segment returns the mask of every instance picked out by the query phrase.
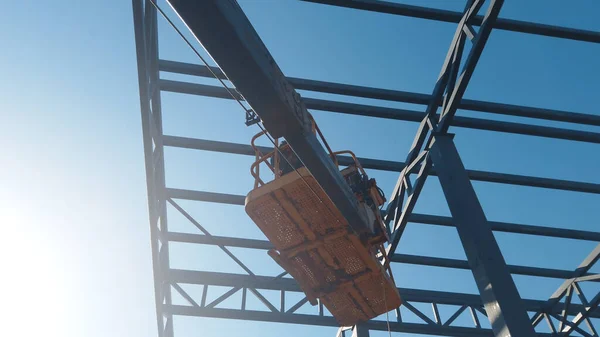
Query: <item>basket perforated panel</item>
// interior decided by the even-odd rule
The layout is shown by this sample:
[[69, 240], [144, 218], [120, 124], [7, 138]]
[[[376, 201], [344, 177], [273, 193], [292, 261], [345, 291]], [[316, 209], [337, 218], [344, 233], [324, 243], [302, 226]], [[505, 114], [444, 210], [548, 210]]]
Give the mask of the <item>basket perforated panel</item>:
[[347, 232], [348, 224], [324, 193], [312, 176], [296, 177], [288, 176], [288, 180], [270, 183], [259, 188], [264, 193], [254, 198], [249, 197], [246, 204], [246, 211], [280, 253], [279, 258], [300, 285], [304, 289], [309, 289], [320, 297], [324, 304], [341, 325], [350, 325], [372, 318], [400, 305], [400, 298], [393, 282], [378, 268], [380, 264], [369, 252], [368, 247], [362, 244], [354, 234]]
[[298, 276], [297, 281], [302, 284], [309, 284], [311, 289], [319, 289], [329, 284], [336, 282], [337, 280], [334, 270], [326, 265], [320, 255], [315, 251], [311, 251], [307, 252], [301, 253], [289, 260], [291, 266], [296, 269], [296, 272]]
[[336, 319], [340, 325], [349, 326], [353, 325], [357, 322], [361, 321], [365, 321], [369, 319], [367, 315], [363, 313], [361, 309], [352, 298], [350, 294], [346, 292], [333, 292], [322, 297], [323, 303]]
[[312, 229], [315, 233], [323, 236], [332, 232], [339, 228], [344, 228], [348, 226], [347, 222], [320, 187], [313, 177], [305, 177], [304, 180], [298, 178], [293, 184], [289, 184], [283, 187], [292, 204], [298, 209], [304, 220]]
[[369, 307], [378, 315], [386, 312], [397, 307], [401, 304], [401, 300], [393, 282], [383, 273], [373, 273], [372, 278], [363, 280], [356, 283], [356, 288], [359, 289]]
[[262, 231], [273, 245], [279, 250], [285, 249], [291, 247], [296, 246], [306, 241], [306, 237], [293, 220], [285, 211], [279, 202], [269, 194], [249, 202], [246, 207], [246, 212]]
[[356, 249], [360, 249], [367, 250], [363, 246], [359, 247], [355, 247], [351, 241], [345, 236], [334, 240], [328, 241], [325, 247], [327, 251], [338, 263], [340, 268], [344, 270], [345, 274], [354, 275], [365, 271], [367, 267]]

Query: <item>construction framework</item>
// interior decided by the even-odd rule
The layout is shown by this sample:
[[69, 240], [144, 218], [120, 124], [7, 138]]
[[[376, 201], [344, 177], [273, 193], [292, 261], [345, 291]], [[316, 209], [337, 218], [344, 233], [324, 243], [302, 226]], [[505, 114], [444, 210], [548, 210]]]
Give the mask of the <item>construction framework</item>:
[[[310, 2], [410, 17], [456, 23], [456, 31], [433, 92], [429, 95], [297, 78], [285, 78], [241, 9], [234, 1], [208, 0], [204, 1], [178, 0], [167, 1], [180, 18], [216, 61], [220, 68], [160, 59], [158, 51], [158, 12], [152, 0], [133, 0], [133, 8], [150, 221], [157, 319], [159, 337], [174, 337], [173, 315], [194, 316], [326, 326], [338, 326], [333, 318], [325, 314], [321, 304], [313, 315], [296, 313], [307, 302], [305, 298], [296, 303], [285, 303], [286, 293], [301, 292], [295, 281], [283, 273], [276, 277], [258, 276], [232, 252], [231, 248], [266, 250], [272, 248], [269, 241], [212, 235], [179, 204], [178, 200], [244, 205], [244, 196], [202, 191], [169, 188], [165, 181], [164, 147], [183, 148], [250, 156], [255, 154], [249, 145], [167, 135], [162, 132], [161, 91], [228, 99], [243, 99], [253, 108], [246, 113], [257, 114], [273, 136], [285, 138], [352, 226], [356, 217], [351, 197], [320, 144], [304, 132], [307, 109], [421, 123], [405, 162], [359, 158], [365, 168], [400, 173], [385, 214], [392, 240], [387, 249], [394, 263], [472, 270], [481, 295], [399, 288], [404, 307], [419, 318], [420, 322], [404, 322], [398, 309], [389, 327], [390, 331], [443, 336], [533, 336], [538, 325], [545, 320], [552, 335], [598, 336], [593, 320], [600, 318], [600, 293], [584, 294], [581, 283], [600, 281], [600, 275], [588, 272], [600, 257], [600, 243], [575, 270], [564, 270], [506, 264], [493, 235], [493, 231], [600, 242], [600, 232], [487, 221], [470, 181], [479, 181], [596, 194], [600, 194], [600, 184], [465, 169], [448, 130], [450, 126], [600, 144], [600, 133], [563, 128], [454, 116], [459, 109], [585, 125], [600, 126], [600, 116], [596, 115], [463, 99], [463, 95], [492, 30], [497, 29], [600, 44], [600, 32], [590, 31], [498, 18], [503, 0], [468, 0], [463, 13], [375, 0], [314, 0]], [[456, 227], [468, 260], [428, 257], [395, 253], [408, 222]], [[169, 243], [186, 243], [217, 246], [244, 270], [246, 274], [174, 269], [170, 266]], [[429, 175], [438, 176], [453, 217], [416, 214], [413, 209]], [[547, 301], [521, 299], [510, 274], [565, 279], [563, 283]], [[300, 98], [294, 89], [423, 105], [424, 111], [388, 108], [313, 98]], [[163, 73], [230, 79], [235, 88], [234, 93], [222, 87], [160, 78]], [[202, 234], [174, 233], [168, 229], [167, 204], [171, 206], [198, 228]], [[338, 336], [351, 328], [356, 336], [369, 336], [369, 330], [388, 331], [388, 324], [381, 320], [373, 320], [357, 326], [339, 328]], [[238, 292], [242, 293], [239, 309], [218, 308], [219, 304]], [[245, 309], [249, 292], [265, 305], [265, 311]], [[203, 285], [202, 297], [197, 298], [184, 291], [182, 284]], [[465, 310], [472, 314], [473, 326], [457, 325], [456, 320]], [[280, 291], [280, 302], [274, 303], [260, 293], [262, 289]], [[212, 302], [207, 300], [208, 289], [230, 287]], [[454, 313], [445, 319], [440, 318], [439, 305], [455, 306]], [[429, 303], [432, 309], [430, 315], [418, 309], [413, 303]], [[173, 304], [173, 291], [188, 301], [186, 305]], [[482, 328], [479, 319], [481, 315], [489, 318], [491, 329]], [[339, 164], [350, 164], [351, 158], [341, 156]], [[575, 293], [580, 303], [572, 302]], [[466, 53], [465, 44], [472, 44]]]

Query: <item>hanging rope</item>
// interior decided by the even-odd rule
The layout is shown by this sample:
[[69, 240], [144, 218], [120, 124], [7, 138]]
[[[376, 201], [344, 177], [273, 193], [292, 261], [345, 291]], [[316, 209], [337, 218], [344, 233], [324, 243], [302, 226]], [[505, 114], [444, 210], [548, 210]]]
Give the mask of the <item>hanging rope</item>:
[[387, 305], [386, 296], [385, 285], [384, 278], [383, 276], [381, 280], [383, 297], [384, 300], [384, 304], [386, 312], [386, 320], [389, 337], [391, 337], [391, 331], [389, 317], [389, 309]]

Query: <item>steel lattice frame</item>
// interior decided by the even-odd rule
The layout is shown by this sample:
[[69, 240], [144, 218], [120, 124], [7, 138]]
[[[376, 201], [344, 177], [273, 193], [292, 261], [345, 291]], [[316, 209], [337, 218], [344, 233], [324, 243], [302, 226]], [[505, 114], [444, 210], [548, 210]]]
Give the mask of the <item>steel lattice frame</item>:
[[[446, 134], [450, 126], [595, 143], [600, 143], [600, 133], [454, 116], [457, 109], [461, 109], [589, 125], [600, 126], [600, 116], [562, 111], [461, 99], [491, 30], [496, 29], [575, 40], [585, 43], [600, 43], [600, 33], [505, 19], [496, 19], [504, 1], [491, 0], [485, 16], [476, 15], [485, 0], [468, 0], [464, 13], [372, 0], [308, 0], [313, 2], [370, 11], [457, 23], [456, 34], [432, 95], [427, 95], [296, 78], [285, 79], [294, 89], [425, 105], [425, 112], [369, 106], [322, 99], [303, 98], [301, 104], [309, 109], [421, 123], [420, 128], [405, 162], [386, 161], [373, 158], [359, 158], [365, 168], [401, 173], [386, 215], [386, 221], [391, 228], [392, 242], [388, 247], [393, 263], [401, 263], [471, 270], [478, 275], [467, 250], [469, 261], [399, 254], [395, 250], [407, 222], [458, 227], [466, 251], [470, 234], [459, 211], [470, 205], [450, 205], [453, 217], [435, 216], [411, 212], [428, 175], [438, 175], [443, 182], [451, 172], [453, 180], [463, 173], [466, 184], [470, 180], [600, 194], [600, 184], [463, 169], [459, 158], [445, 162], [436, 154], [452, 152], [454, 142]], [[176, 147], [251, 156], [255, 154], [249, 145], [163, 135], [161, 109], [161, 91], [230, 99], [229, 93], [222, 87], [160, 79], [160, 71], [201, 77], [224, 76], [220, 69], [168, 60], [159, 60], [158, 45], [157, 11], [149, 0], [133, 0], [144, 146], [146, 166], [158, 330], [160, 337], [173, 337], [173, 316], [178, 315], [330, 326], [337, 326], [334, 319], [323, 314], [322, 306], [313, 316], [295, 312], [307, 302], [306, 298], [290, 305], [284, 302], [286, 292], [301, 292], [293, 278], [257, 276], [236, 257], [229, 248], [271, 249], [269, 241], [210, 235], [176, 200], [190, 200], [237, 205], [244, 205], [244, 196], [169, 188], [165, 184], [164, 147]], [[512, 289], [507, 289], [500, 300], [493, 299], [494, 304], [533, 314], [530, 324], [534, 327], [545, 319], [553, 334], [568, 335], [574, 331], [584, 336], [598, 336], [590, 318], [600, 318], [600, 294], [584, 294], [580, 286], [581, 282], [599, 282], [600, 275], [588, 272], [600, 257], [600, 243], [574, 271], [513, 265], [497, 264], [494, 269], [506, 269], [506, 274], [525, 275], [564, 279], [562, 286], [546, 301], [524, 299], [502, 304], [504, 297], [510, 298]], [[421, 323], [403, 322], [399, 314], [390, 325], [391, 331], [446, 336], [498, 336], [506, 334], [481, 327], [476, 312], [487, 315], [483, 303], [490, 303], [489, 297], [457, 293], [399, 288], [405, 308], [421, 319]], [[241, 274], [172, 269], [169, 265], [169, 241], [217, 246], [248, 273]], [[488, 221], [489, 227], [494, 231], [600, 242], [600, 232], [595, 232]], [[171, 205], [201, 231], [202, 235], [168, 231], [167, 204]], [[386, 322], [374, 320], [355, 327], [355, 334], [365, 336], [371, 330], [387, 330]], [[267, 311], [246, 310], [246, 300], [249, 291], [265, 304]], [[238, 292], [242, 293], [239, 309], [223, 309], [216, 306]], [[209, 287], [222, 286], [232, 288], [208, 304], [206, 295]], [[203, 284], [203, 295], [198, 299], [185, 292], [180, 284]], [[458, 326], [452, 323], [468, 309], [474, 318], [474, 327]], [[260, 293], [264, 289], [281, 291], [281, 301], [274, 304]], [[445, 320], [440, 317], [437, 305], [456, 306], [456, 312]], [[188, 305], [174, 305], [170, 297], [174, 290], [187, 300]], [[430, 303], [433, 317], [420, 311], [410, 303]], [[465, 65], [459, 69], [465, 43], [472, 43]], [[173, 0], [175, 10], [183, 9], [193, 1]], [[443, 189], [449, 202], [453, 198], [450, 183]], [[351, 158], [339, 157], [340, 164], [350, 164]], [[581, 304], [571, 303], [575, 292]], [[484, 233], [474, 234], [481, 241]], [[418, 176], [413, 182], [409, 177], [413, 174]], [[519, 323], [502, 323], [512, 327]], [[343, 198], [343, 193], [331, 198]], [[449, 172], [448, 166], [458, 167]], [[581, 328], [584, 322], [588, 331]], [[483, 212], [481, 221], [486, 222]]]

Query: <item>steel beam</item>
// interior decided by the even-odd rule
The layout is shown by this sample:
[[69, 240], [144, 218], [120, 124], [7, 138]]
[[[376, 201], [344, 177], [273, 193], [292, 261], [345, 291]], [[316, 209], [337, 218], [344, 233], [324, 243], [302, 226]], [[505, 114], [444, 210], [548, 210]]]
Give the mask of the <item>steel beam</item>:
[[[541, 126], [519, 123], [458, 116], [449, 124], [456, 127], [464, 128], [498, 132], [533, 136], [600, 144], [600, 133], [562, 128]], [[302, 98], [307, 109], [389, 119], [413, 122], [421, 122], [424, 113], [416, 111], [375, 106], [320, 99]], [[217, 98], [232, 99], [224, 88], [208, 85], [177, 81], [161, 79], [160, 84], [161, 90], [168, 92], [197, 95]]]
[[[600, 184], [538, 177], [476, 170], [467, 170], [469, 177], [472, 181], [477, 181], [508, 184], [523, 186], [544, 188], [569, 191], [600, 194]], [[172, 136], [163, 136], [163, 142], [165, 146], [218, 152], [243, 155], [254, 156], [254, 151], [250, 145], [234, 143], [191, 138]], [[399, 162], [358, 157], [358, 159], [364, 168], [386, 171], [400, 172], [405, 168], [405, 163]], [[350, 165], [354, 163], [353, 159], [348, 156], [337, 156], [340, 165]], [[273, 151], [273, 147], [259, 147], [264, 154]], [[433, 168], [430, 174], [436, 176], [435, 168]]]
[[205, 1], [171, 0], [168, 1], [193, 34], [197, 38], [254, 110], [260, 117], [266, 128], [273, 137], [284, 137], [326, 194], [356, 232], [365, 232], [368, 227], [358, 211], [356, 198], [333, 162], [310, 129], [309, 113], [297, 93], [284, 76], [265, 46], [238, 4], [232, 1], [209, 0]]
[[167, 191], [169, 197], [175, 199], [203, 201], [234, 205], [239, 205], [243, 206], [245, 201], [245, 196], [229, 194], [209, 192], [188, 190], [171, 188], [168, 188]]
[[[427, 94], [361, 86], [291, 77], [286, 77], [297, 90], [302, 90], [373, 99], [426, 105], [431, 101], [431, 95]], [[600, 115], [533, 107], [467, 99], [462, 99], [458, 105], [459, 109], [483, 112], [496, 114], [532, 118], [553, 121], [557, 121], [589, 125], [595, 125], [600, 126]], [[166, 60], [159, 60], [160, 71], [203, 77], [214, 78], [213, 72], [222, 79], [226, 78], [219, 68], [211, 67], [210, 71], [206, 66], [188, 63]]]
[[[167, 280], [171, 283], [175, 283], [218, 286], [229, 287], [249, 287], [260, 289], [293, 292], [302, 292], [295, 280], [290, 278], [280, 278], [256, 275], [255, 276], [217, 272], [197, 271], [187, 270], [171, 269], [167, 274]], [[453, 305], [460, 306], [464, 305], [469, 306], [478, 307], [482, 306], [482, 300], [480, 296], [476, 294], [472, 294], [427, 290], [404, 288], [397, 288], [404, 301], [423, 303], [436, 303], [439, 305]], [[536, 312], [543, 309], [545, 301], [530, 299], [523, 299], [525, 309], [530, 312]], [[585, 306], [578, 304], [573, 304], [569, 309], [568, 314], [574, 315], [585, 310]], [[600, 309], [596, 308], [590, 312], [590, 317], [595, 318], [600, 318]], [[560, 307], [552, 310], [548, 313], [560, 313]]]
[[531, 321], [535, 323], [539, 321], [542, 317], [544, 313], [546, 313], [550, 310], [557, 307], [560, 301], [568, 289], [572, 287], [575, 282], [577, 282], [579, 277], [581, 277], [589, 271], [600, 258], [600, 244], [598, 244], [574, 271], [572, 278], [565, 280], [558, 288], [550, 297], [546, 302], [542, 310], [532, 317]]
[[[595, 232], [549, 227], [491, 221], [489, 223], [493, 231], [512, 233], [553, 237], [593, 241], [600, 241], [600, 232]], [[177, 199], [191, 200], [203, 202], [210, 202], [244, 206], [245, 196], [211, 192], [167, 188], [167, 192], [169, 197]], [[424, 224], [451, 227], [456, 226], [452, 218], [443, 216], [420, 214], [411, 214], [408, 219], [409, 223]]]
[[562, 332], [567, 336], [571, 333], [584, 321], [588, 319], [591, 312], [597, 308], [600, 304], [600, 293], [597, 293], [587, 306], [586, 304], [587, 309], [579, 313], [574, 317], [570, 324], [563, 328]]
[[[542, 226], [511, 223], [504, 222], [488, 221], [493, 231], [511, 233], [515, 233], [529, 235], [535, 235], [552, 237], [573, 239], [593, 241], [600, 241], [600, 232], [583, 231], [560, 228]], [[409, 217], [409, 222], [435, 225], [451, 227], [455, 227], [456, 225], [451, 217], [438, 216], [434, 215], [416, 214], [412, 214]]]
[[600, 281], [600, 274], [596, 274], [592, 273], [592, 274], [585, 276], [577, 277], [575, 280], [575, 282], [579, 282], [594, 281]]
[[592, 251], [584, 260], [575, 270], [571, 279], [566, 280], [550, 297], [546, 304], [546, 308], [552, 307], [558, 303], [564, 294], [571, 285], [576, 282], [578, 277], [584, 276], [594, 265], [600, 258], [600, 243]]
[[[395, 253], [391, 258], [392, 262], [440, 267], [468, 270], [470, 269], [468, 261], [455, 259], [444, 258], [402, 254]], [[542, 277], [563, 279], [573, 277], [573, 272], [569, 270], [553, 269], [515, 265], [507, 265], [508, 270], [512, 274]]]
[[[453, 11], [416, 6], [386, 1], [374, 0], [301, 0], [303, 1], [356, 9], [389, 14], [399, 15], [438, 21], [458, 23], [462, 17], [462, 13]], [[493, 27], [500, 30], [539, 35], [564, 39], [583, 41], [587, 42], [600, 43], [600, 32], [557, 26], [502, 18], [497, 20]], [[483, 20], [483, 16], [476, 16], [471, 23], [476, 26], [481, 24]]]
[[264, 240], [218, 236], [213, 235], [209, 236], [206, 235], [174, 232], [163, 233], [162, 238], [168, 242], [201, 244], [206, 245], [218, 245], [230, 247], [265, 250], [273, 249], [274, 247], [270, 241]]
[[[464, 28], [479, 10], [484, 2], [472, 1], [468, 2], [457, 28], [438, 79], [433, 89], [431, 102], [427, 106], [426, 113], [421, 122], [406, 159], [407, 166], [419, 166], [417, 177], [413, 187], [409, 190], [405, 187], [413, 171], [404, 169], [400, 174], [395, 188], [390, 197], [385, 218], [385, 222], [392, 230], [390, 242], [386, 248], [388, 255], [393, 255], [406, 226], [408, 219], [414, 208], [431, 169], [431, 160], [428, 151], [433, 141], [433, 133], [442, 134], [447, 132], [452, 122], [456, 120], [455, 116], [458, 106], [464, 94], [492, 30], [492, 25], [497, 19], [504, 0], [491, 0], [477, 35], [473, 40], [472, 46], [458, 77], [458, 70], [462, 61], [462, 54], [465, 39]], [[442, 112], [437, 116], [439, 102], [443, 102]]]
[[164, 230], [168, 232], [166, 215], [163, 145], [161, 140], [162, 128], [160, 93], [158, 89], [158, 43], [157, 20], [155, 8], [147, 1], [141, 0], [133, 0], [132, 4], [138, 79], [143, 141], [150, 231], [150, 238], [154, 284], [154, 293], [158, 333], [158, 337], [173, 337], [173, 331], [172, 316], [162, 309], [163, 304], [171, 305], [171, 287], [163, 281], [164, 270], [169, 269], [168, 256], [168, 245], [161, 245], [159, 241], [159, 233]]
[[[426, 113], [421, 122], [406, 159], [407, 168], [401, 172], [387, 208], [385, 219], [386, 224], [392, 229], [390, 243], [386, 248], [388, 255], [393, 254], [397, 246], [407, 224], [408, 216], [412, 213], [432, 166], [430, 157], [427, 151], [433, 139], [432, 132], [446, 132], [455, 115], [458, 103], [462, 98], [473, 72], [491, 32], [491, 24], [496, 19], [503, 4], [503, 0], [492, 0], [486, 12], [484, 21], [469, 53], [460, 76], [457, 81], [457, 72], [461, 63], [465, 37], [464, 28], [469, 21], [479, 10], [484, 2], [478, 1], [469, 1], [457, 28], [438, 79], [434, 87], [431, 100], [426, 109]], [[412, 167], [419, 167], [417, 177], [412, 187], [407, 186], [413, 171]], [[441, 114], [436, 115], [441, 101], [443, 105]]]
[[[200, 308], [189, 306], [172, 305], [170, 306], [164, 306], [163, 310], [173, 315], [218, 318], [257, 321], [320, 326], [335, 327], [339, 326], [333, 317], [303, 314], [274, 313], [261, 311], [213, 308]], [[488, 329], [478, 329], [474, 328], [434, 325], [427, 325], [415, 323], [395, 322], [390, 322], [390, 330], [395, 332], [426, 335], [460, 337], [493, 337], [492, 331]], [[376, 321], [372, 320], [362, 324], [362, 328], [379, 331], [388, 331], [388, 327], [386, 321]], [[550, 336], [545, 333], [538, 336]]]
[[518, 292], [480, 204], [455, 147], [451, 135], [435, 135], [430, 152], [433, 163], [437, 169], [440, 182], [454, 220], [457, 224], [457, 230], [465, 251], [491, 325], [496, 337], [508, 336], [536, 336]]
[[[274, 248], [269, 241], [263, 240], [206, 235], [172, 232], [162, 234], [162, 239], [171, 242], [200, 244], [252, 249], [267, 250]], [[430, 266], [448, 268], [468, 270], [470, 269], [468, 261], [455, 259], [421, 256], [395, 253], [390, 259], [392, 262], [399, 263]], [[570, 270], [565, 270], [513, 265], [507, 265], [509, 271], [514, 274], [541, 277], [565, 279], [574, 277], [574, 272]], [[599, 281], [594, 279], [592, 281]]]

